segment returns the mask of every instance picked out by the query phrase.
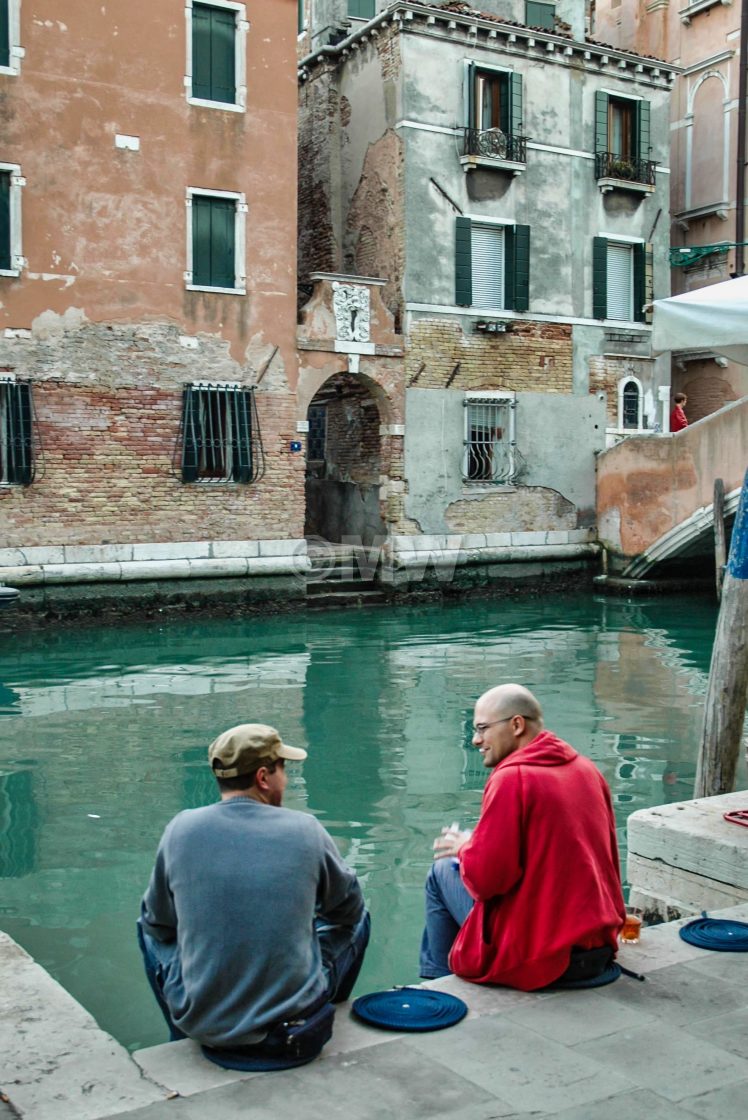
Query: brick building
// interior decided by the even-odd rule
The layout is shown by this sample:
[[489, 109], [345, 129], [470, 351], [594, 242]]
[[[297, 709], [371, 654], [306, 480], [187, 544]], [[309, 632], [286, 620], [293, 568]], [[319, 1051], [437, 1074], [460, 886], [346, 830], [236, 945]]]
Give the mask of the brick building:
[[[349, 305], [357, 288], [378, 303], [377, 318], [392, 334], [331, 339], [325, 368], [330, 378], [354, 377], [378, 403], [382, 440], [389, 440], [391, 462], [380, 466], [379, 513], [396, 551], [462, 548], [463, 559], [500, 559], [503, 549], [572, 548], [594, 539], [595, 453], [625, 434], [659, 430], [668, 407], [669, 365], [651, 354], [648, 303], [669, 293], [668, 119], [673, 68], [651, 58], [595, 43], [586, 32], [584, 0], [532, 3], [516, 0], [431, 4], [396, 0], [304, 0], [300, 14], [299, 278], [302, 285], [315, 275]], [[310, 423], [321, 429], [329, 399], [319, 395], [320, 343], [301, 325], [300, 404], [310, 401]], [[305, 315], [314, 320], [326, 298], [318, 286]], [[328, 424], [327, 455], [340, 460], [339, 438]], [[325, 478], [325, 460], [317, 458], [316, 484]], [[343, 305], [337, 328], [349, 329]], [[305, 346], [316, 350], [313, 374]]]
[[0, 527], [0, 566], [7, 581], [39, 586], [69, 581], [122, 581], [228, 575], [281, 575], [295, 571], [304, 540], [303, 456], [296, 435], [296, 5], [294, 0], [167, 0], [110, 5], [3, 0], [0, 4]]

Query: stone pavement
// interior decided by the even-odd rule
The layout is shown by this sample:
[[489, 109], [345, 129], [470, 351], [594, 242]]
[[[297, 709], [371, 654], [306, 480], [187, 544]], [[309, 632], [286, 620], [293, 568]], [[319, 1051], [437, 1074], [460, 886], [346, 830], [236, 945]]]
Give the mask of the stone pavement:
[[[4, 945], [0, 944], [0, 987], [3, 1010], [2, 1065], [8, 1066], [8, 1045], [25, 1061], [1, 1084], [20, 1116], [39, 1120], [101, 1120], [118, 1117], [135, 1120], [231, 1120], [238, 1117], [295, 1120], [304, 1115], [351, 1120], [424, 1120], [443, 1116], [453, 1120], [485, 1120], [502, 1117], [565, 1120], [691, 1120], [745, 1120], [748, 1097], [748, 955], [705, 952], [681, 941], [677, 933], [682, 921], [644, 929], [640, 945], [622, 948], [620, 962], [648, 977], [644, 983], [625, 977], [607, 987], [576, 992], [528, 993], [469, 985], [451, 976], [429, 984], [465, 998], [471, 1014], [453, 1029], [422, 1035], [396, 1035], [369, 1029], [351, 1019], [345, 1006], [337, 1011], [334, 1038], [320, 1058], [306, 1067], [280, 1073], [246, 1074], [224, 1071], [205, 1061], [191, 1041], [170, 1043], [137, 1052], [131, 1058], [64, 993], [54, 1009], [66, 1019], [51, 1027], [59, 1049], [64, 1037], [72, 1041], [62, 1057], [43, 1052], [51, 1020], [33, 1037], [33, 999], [26, 999], [26, 1020], [15, 1024], [24, 1033], [20, 1045], [10, 1040]], [[77, 1031], [89, 1030], [87, 1053], [80, 1049], [65, 1000], [74, 1004]], [[710, 914], [748, 920], [748, 904]]]

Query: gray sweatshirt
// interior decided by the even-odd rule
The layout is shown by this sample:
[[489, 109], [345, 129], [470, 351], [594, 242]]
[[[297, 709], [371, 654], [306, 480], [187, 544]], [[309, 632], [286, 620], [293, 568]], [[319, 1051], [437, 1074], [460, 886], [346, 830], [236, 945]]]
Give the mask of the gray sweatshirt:
[[315, 818], [304, 813], [261, 804], [243, 796], [179, 813], [167, 826], [160, 843], [152, 876], [142, 904], [143, 930], [162, 943], [176, 942], [177, 951], [165, 977], [164, 995], [174, 1022], [186, 1035], [206, 1044], [225, 1047], [255, 1042], [268, 1025], [305, 1009], [323, 994], [326, 984], [313, 923], [316, 916], [331, 924], [353, 927], [363, 914], [364, 903], [356, 876], [343, 862], [331, 837]]

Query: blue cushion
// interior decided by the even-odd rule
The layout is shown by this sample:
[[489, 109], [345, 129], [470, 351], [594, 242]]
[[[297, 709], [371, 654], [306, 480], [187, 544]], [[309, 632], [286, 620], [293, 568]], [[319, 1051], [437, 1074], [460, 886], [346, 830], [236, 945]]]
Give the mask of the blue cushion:
[[453, 1025], [465, 1017], [469, 1008], [463, 1001], [449, 994], [437, 990], [413, 987], [397, 987], [392, 989], [368, 994], [357, 998], [352, 1005], [353, 1014], [367, 1024], [381, 1029], [408, 1032], [424, 1032], [442, 1029]]

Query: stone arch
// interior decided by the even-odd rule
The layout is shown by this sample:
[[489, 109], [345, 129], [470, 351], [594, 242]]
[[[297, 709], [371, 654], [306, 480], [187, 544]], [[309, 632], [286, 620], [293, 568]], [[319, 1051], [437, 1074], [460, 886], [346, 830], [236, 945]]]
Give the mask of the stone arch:
[[344, 367], [308, 379], [304, 392], [299, 394], [299, 403], [308, 422], [305, 492], [306, 502], [305, 535], [333, 542], [370, 544], [385, 537], [386, 482], [389, 476], [391, 449], [386, 427], [392, 409], [386, 390], [373, 378]]
[[710, 70], [699, 77], [689, 92], [689, 113], [692, 121], [690, 140], [687, 154], [689, 191], [688, 209], [697, 209], [726, 201], [728, 187], [725, 177], [726, 117], [725, 101], [728, 94], [725, 77], [718, 71]]
[[[628, 372], [618, 381], [618, 399], [617, 426], [620, 431], [634, 431], [643, 429], [643, 416], [644, 394], [643, 385], [640, 379]], [[636, 393], [637, 420], [635, 425], [625, 423], [627, 416], [627, 397], [631, 400], [631, 392], [632, 386]]]

